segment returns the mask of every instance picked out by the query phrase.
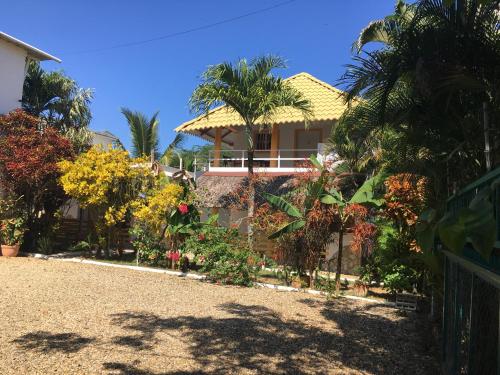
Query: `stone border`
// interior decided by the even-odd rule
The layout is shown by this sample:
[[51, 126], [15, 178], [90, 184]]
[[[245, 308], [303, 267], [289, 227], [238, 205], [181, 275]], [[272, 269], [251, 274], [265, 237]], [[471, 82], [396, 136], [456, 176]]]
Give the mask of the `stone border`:
[[[167, 270], [138, 266], [124, 265], [106, 262], [104, 261], [96, 261], [73, 257], [67, 258], [61, 256], [62, 254], [47, 255], [36, 253], [21, 253], [22, 256], [46, 260], [51, 260], [69, 262], [87, 264], [108, 267], [127, 269], [137, 271], [163, 274], [180, 277], [184, 277], [197, 280], [207, 280], [207, 276], [191, 273], [184, 273], [179, 271]], [[314, 295], [325, 296], [329, 293], [317, 290], [297, 288], [286, 286], [265, 283], [255, 282], [254, 285], [264, 288], [272, 289], [285, 292], [297, 292]], [[373, 299], [348, 295], [340, 295], [341, 298], [351, 299], [375, 304], [379, 304], [392, 307], [396, 307], [396, 304], [392, 302], [375, 300]]]

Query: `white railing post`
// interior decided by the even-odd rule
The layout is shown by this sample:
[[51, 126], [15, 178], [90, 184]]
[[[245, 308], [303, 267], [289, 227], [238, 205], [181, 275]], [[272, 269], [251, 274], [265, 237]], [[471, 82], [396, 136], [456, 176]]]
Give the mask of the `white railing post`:
[[208, 161], [208, 167], [209, 171], [211, 167], [212, 156], [212, 152], [213, 151], [209, 150]]
[[244, 155], [245, 151], [243, 149], [242, 151], [241, 166], [243, 168], [244, 168], [245, 154]]
[[193, 179], [196, 183], [197, 166], [197, 159], [198, 158], [194, 157], [193, 168]]
[[279, 169], [281, 166], [281, 160], [280, 155], [281, 151], [282, 150], [278, 149], [278, 160], [277, 165]]

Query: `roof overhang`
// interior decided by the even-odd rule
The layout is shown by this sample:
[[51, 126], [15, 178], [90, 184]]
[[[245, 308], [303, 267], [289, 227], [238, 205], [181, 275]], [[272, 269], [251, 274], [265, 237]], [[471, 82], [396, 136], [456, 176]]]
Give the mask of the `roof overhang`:
[[[311, 102], [313, 115], [309, 122], [337, 121], [348, 106], [345, 101], [345, 93], [342, 91], [322, 81], [307, 73], [300, 73], [285, 79], [294, 87], [301, 92]], [[175, 131], [198, 136], [208, 140], [214, 137], [207, 137], [208, 130], [218, 128], [233, 129], [245, 125], [240, 115], [224, 105], [215, 108], [204, 114], [186, 122], [177, 127]], [[289, 125], [304, 122], [303, 114], [299, 111], [288, 107], [284, 107], [273, 116], [272, 125]], [[262, 121], [256, 125], [266, 125]]]
[[4, 40], [17, 46], [18, 47], [23, 49], [27, 51], [29, 57], [31, 57], [34, 59], [42, 61], [47, 60], [52, 60], [60, 63], [61, 61], [60, 59], [48, 53], [30, 45], [1, 31], [0, 32], [0, 39]]

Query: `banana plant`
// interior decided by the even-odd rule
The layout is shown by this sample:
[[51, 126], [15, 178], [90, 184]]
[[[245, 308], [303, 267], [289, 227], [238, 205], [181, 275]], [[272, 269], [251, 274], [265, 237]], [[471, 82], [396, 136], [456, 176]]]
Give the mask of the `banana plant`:
[[365, 181], [363, 185], [359, 188], [349, 200], [344, 197], [341, 191], [339, 191], [334, 188], [330, 189], [327, 193], [322, 196], [321, 201], [324, 204], [332, 205], [336, 206], [338, 218], [339, 218], [337, 267], [335, 281], [335, 293], [338, 295], [340, 291], [341, 282], [340, 282], [342, 267], [343, 237], [344, 233], [347, 231], [349, 222], [352, 218], [352, 214], [345, 209], [351, 204], [369, 205], [379, 207], [385, 203], [384, 199], [376, 198], [375, 195], [376, 188], [382, 183], [385, 178], [384, 174], [379, 174]]
[[274, 239], [286, 234], [294, 232], [301, 229], [306, 226], [308, 213], [314, 206], [315, 201], [319, 199], [324, 204], [336, 206], [340, 224], [339, 230], [338, 251], [336, 279], [336, 293], [338, 294], [340, 290], [340, 279], [342, 263], [343, 233], [344, 234], [351, 216], [345, 209], [348, 205], [355, 204], [367, 204], [379, 207], [384, 203], [384, 199], [377, 199], [375, 196], [375, 189], [386, 177], [380, 174], [367, 180], [354, 194], [349, 200], [345, 199], [341, 192], [333, 188], [327, 190], [325, 186], [326, 179], [328, 178], [327, 171], [315, 157], [311, 156], [311, 162], [321, 173], [318, 179], [308, 184], [305, 193], [306, 195], [302, 209], [300, 209], [281, 197], [266, 193], [264, 195], [268, 202], [277, 209], [287, 214], [293, 219], [268, 237]]

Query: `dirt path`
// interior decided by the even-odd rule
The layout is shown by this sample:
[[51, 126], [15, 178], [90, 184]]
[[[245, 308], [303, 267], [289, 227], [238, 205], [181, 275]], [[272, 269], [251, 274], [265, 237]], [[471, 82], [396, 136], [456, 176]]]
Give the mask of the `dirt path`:
[[228, 287], [163, 275], [56, 261], [0, 257], [0, 374], [137, 374], [141, 375], [190, 374], [436, 374], [436, 363], [429, 353], [423, 353], [423, 342], [417, 316], [402, 317], [392, 308], [345, 299], [327, 302], [323, 299], [296, 293], [285, 293], [267, 289]]

